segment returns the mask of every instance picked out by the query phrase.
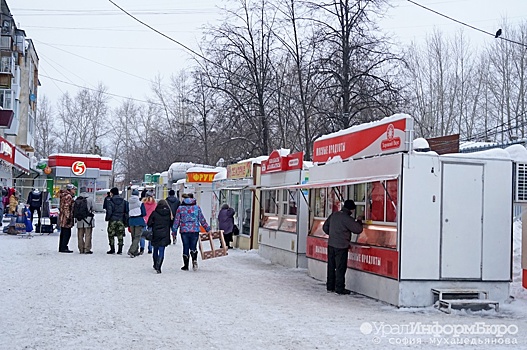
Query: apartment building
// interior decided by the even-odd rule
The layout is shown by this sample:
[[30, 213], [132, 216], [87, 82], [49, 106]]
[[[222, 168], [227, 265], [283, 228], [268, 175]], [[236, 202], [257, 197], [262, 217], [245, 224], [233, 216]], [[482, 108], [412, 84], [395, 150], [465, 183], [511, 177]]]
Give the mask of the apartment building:
[[31, 174], [30, 159], [34, 152], [34, 138], [36, 125], [37, 93], [39, 84], [38, 77], [38, 68], [39, 60], [33, 42], [27, 38], [24, 31], [16, 27], [15, 21], [5, 0], [0, 0], [1, 4], [0, 23], [0, 186], [15, 187], [15, 182], [20, 183], [33, 178]]

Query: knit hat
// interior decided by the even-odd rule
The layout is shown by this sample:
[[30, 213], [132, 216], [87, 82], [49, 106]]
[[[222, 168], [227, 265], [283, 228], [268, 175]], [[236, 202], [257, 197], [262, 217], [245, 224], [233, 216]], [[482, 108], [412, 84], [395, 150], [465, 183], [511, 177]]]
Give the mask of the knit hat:
[[133, 195], [139, 196], [137, 195], [139, 195], [139, 191], [137, 189], [133, 189], [131, 193]]
[[153, 197], [154, 195], [153, 191], [149, 190], [146, 192], [146, 196], [149, 197]]
[[111, 194], [114, 195], [119, 195], [119, 191], [117, 187], [113, 187], [110, 191]]
[[84, 186], [82, 187], [80, 187], [80, 192], [82, 193], [87, 192], [87, 188]]
[[354, 201], [349, 199], [344, 201], [344, 208], [349, 209], [347, 210], [352, 210], [356, 209], [356, 206]]
[[76, 189], [76, 188], [77, 187], [72, 184], [67, 184], [66, 187], [67, 190]]

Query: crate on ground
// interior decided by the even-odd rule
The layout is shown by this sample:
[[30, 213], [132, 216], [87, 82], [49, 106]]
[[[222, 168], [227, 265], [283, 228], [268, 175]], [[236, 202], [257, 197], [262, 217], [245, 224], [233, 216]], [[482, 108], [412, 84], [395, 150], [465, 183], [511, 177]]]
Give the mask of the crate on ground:
[[[204, 260], [228, 255], [228, 250], [227, 250], [223, 234], [223, 229], [218, 231], [212, 231], [199, 234], [199, 247], [201, 255], [202, 260]], [[218, 239], [220, 247], [215, 247], [215, 242], [213, 241]]]

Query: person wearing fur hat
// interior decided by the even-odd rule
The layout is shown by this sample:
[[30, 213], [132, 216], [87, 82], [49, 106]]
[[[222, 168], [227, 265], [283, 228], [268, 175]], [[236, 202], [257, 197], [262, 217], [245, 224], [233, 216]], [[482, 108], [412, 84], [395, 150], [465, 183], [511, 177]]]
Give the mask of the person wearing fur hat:
[[139, 197], [139, 192], [137, 189], [133, 189], [131, 195], [129, 199], [129, 230], [131, 234], [132, 242], [128, 251], [128, 255], [133, 258], [140, 255], [139, 250], [139, 244], [143, 230], [145, 226], [145, 222], [144, 218], [146, 215], [146, 210], [144, 205], [141, 201]]
[[68, 184], [65, 189], [60, 190], [59, 193], [60, 202], [59, 207], [59, 226], [61, 227], [59, 239], [59, 252], [64, 253], [72, 253], [73, 251], [69, 250], [68, 246], [71, 235], [71, 229], [74, 225], [73, 206], [74, 202], [73, 197], [76, 191], [76, 187], [72, 184]]
[[349, 199], [344, 201], [344, 205], [340, 211], [333, 212], [326, 220], [323, 226], [323, 231], [329, 235], [328, 244], [327, 283], [326, 284], [327, 292], [334, 292], [343, 295], [349, 294], [352, 292], [345, 288], [345, 275], [347, 268], [347, 260], [349, 247], [351, 239], [351, 233], [359, 234], [363, 231], [362, 220], [356, 220], [352, 215], [356, 207], [354, 201]]
[[122, 250], [124, 243], [125, 229], [129, 224], [129, 203], [120, 196], [118, 188], [115, 187], [110, 190], [112, 196], [108, 203], [105, 220], [108, 222], [108, 237], [110, 249], [106, 254], [115, 254], [115, 239], [117, 236], [118, 246], [117, 254], [122, 254]]

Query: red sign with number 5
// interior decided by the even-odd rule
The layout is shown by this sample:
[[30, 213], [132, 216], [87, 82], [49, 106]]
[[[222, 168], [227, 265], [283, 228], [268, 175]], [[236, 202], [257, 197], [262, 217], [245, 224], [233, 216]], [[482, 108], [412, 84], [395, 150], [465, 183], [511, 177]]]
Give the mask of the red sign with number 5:
[[78, 176], [83, 175], [86, 171], [86, 166], [84, 162], [80, 161], [77, 161], [73, 163], [71, 167], [73, 174]]

